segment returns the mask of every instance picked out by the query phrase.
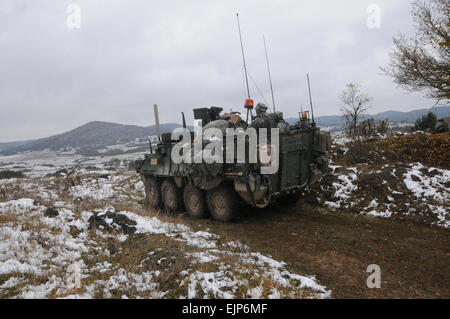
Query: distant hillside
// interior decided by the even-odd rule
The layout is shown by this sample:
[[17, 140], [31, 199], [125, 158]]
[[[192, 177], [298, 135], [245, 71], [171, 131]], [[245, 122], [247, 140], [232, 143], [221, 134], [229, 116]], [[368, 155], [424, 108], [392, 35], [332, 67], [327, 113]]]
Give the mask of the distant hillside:
[[[125, 125], [113, 123], [94, 121], [64, 133], [36, 140], [4, 143], [0, 143], [0, 154], [8, 155], [26, 151], [38, 151], [46, 149], [58, 150], [65, 149], [76, 149], [78, 154], [89, 155], [98, 155], [101, 150], [108, 146], [130, 143], [129, 148], [135, 151], [147, 147], [146, 137], [156, 135], [156, 126], [143, 127], [134, 125]], [[367, 115], [362, 118], [386, 119], [397, 122], [408, 123], [413, 123], [421, 116], [432, 110], [439, 118], [450, 116], [450, 106], [444, 106], [431, 109], [423, 109], [406, 112], [388, 111], [372, 115]], [[341, 115], [333, 115], [331, 116], [320, 116], [315, 118], [319, 126], [343, 126], [343, 119]], [[161, 128], [163, 132], [169, 132], [182, 125], [170, 123], [168, 124], [162, 124]], [[126, 152], [119, 149], [109, 149], [107, 154], [120, 153]], [[291, 123], [295, 123], [297, 118], [291, 118], [286, 120]]]
[[31, 142], [31, 140], [27, 140], [29, 141], [22, 141], [12, 142], [0, 143], [0, 152], [9, 148], [18, 147]]
[[[37, 151], [47, 149], [58, 150], [68, 148], [72, 148], [91, 149], [118, 144], [122, 144], [136, 140], [147, 136], [156, 135], [156, 126], [143, 127], [132, 125], [125, 125], [113, 123], [95, 121], [91, 122], [67, 132], [41, 139], [25, 142], [20, 142], [2, 143], [2, 145], [0, 153], [7, 155], [25, 151]], [[161, 125], [162, 132], [169, 132], [181, 125], [170, 123]]]
[[369, 117], [373, 117], [376, 119], [388, 119], [391, 121], [407, 123], [413, 123], [420, 117], [428, 113], [428, 112], [432, 112], [436, 115], [438, 119], [450, 116], [450, 106], [439, 106], [441, 107], [436, 107], [429, 109], [421, 109], [408, 112], [387, 111], [385, 112], [379, 113], [373, 116], [367, 116]]
[[[417, 119], [431, 111], [436, 114], [437, 118], [442, 118], [450, 116], [450, 106], [440, 106], [429, 109], [423, 109], [415, 110], [407, 112], [391, 111], [387, 111], [379, 113], [372, 115], [365, 115], [360, 118], [362, 119], [373, 118], [377, 120], [381, 120], [388, 119], [393, 122], [410, 123], [414, 123]], [[331, 115], [329, 116], [320, 116], [315, 118], [315, 119], [319, 126], [340, 126], [344, 125], [344, 121], [342, 115]], [[290, 118], [286, 120], [290, 123], [294, 123], [299, 120], [295, 118]]]

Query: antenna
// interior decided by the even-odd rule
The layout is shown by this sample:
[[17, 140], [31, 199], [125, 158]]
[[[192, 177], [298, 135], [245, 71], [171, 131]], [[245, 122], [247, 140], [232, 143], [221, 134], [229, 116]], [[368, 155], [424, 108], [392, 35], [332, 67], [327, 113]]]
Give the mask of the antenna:
[[247, 93], [248, 98], [250, 99], [250, 92], [249, 88], [247, 71], [245, 57], [243, 45], [243, 42], [241, 32], [239, 17], [238, 13], [236, 13], [237, 19], [238, 28], [240, 40], [241, 49], [243, 61], [244, 70], [246, 83]]
[[248, 99], [245, 101], [245, 105], [244, 105], [247, 110], [247, 117], [246, 121], [248, 124], [248, 118], [249, 112], [253, 107], [253, 102], [250, 97], [250, 92], [249, 87], [247, 70], [243, 45], [241, 30], [240, 26], [239, 15], [240, 14], [236, 13], [240, 40], [241, 50], [242, 54], [243, 62], [245, 77], [246, 82], [247, 94]]
[[270, 69], [268, 56], [266, 43], [264, 34], [263, 36], [263, 39], [265, 50], [266, 61], [268, 73], [269, 78], [270, 86], [271, 91], [272, 99], [273, 112], [275, 113], [275, 102], [273, 88], [272, 82], [271, 73]]
[[267, 106], [268, 104], [262, 92], [258, 86], [256, 82], [252, 76], [250, 72], [248, 72], [248, 75], [251, 81], [259, 93], [262, 99]]
[[307, 80], [309, 93], [310, 105], [311, 109], [312, 123], [315, 124], [314, 118], [313, 107], [311, 92], [309, 76], [308, 72], [307, 74]]

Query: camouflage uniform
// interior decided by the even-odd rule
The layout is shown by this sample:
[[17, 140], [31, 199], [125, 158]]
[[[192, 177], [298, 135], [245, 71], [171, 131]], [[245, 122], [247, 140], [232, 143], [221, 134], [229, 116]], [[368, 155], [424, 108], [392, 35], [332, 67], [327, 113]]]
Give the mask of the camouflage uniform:
[[268, 108], [267, 107], [266, 105], [262, 103], [258, 103], [255, 109], [256, 113], [256, 115], [253, 119], [252, 124], [251, 126], [255, 128], [266, 128], [270, 129], [272, 127], [271, 122], [271, 120], [269, 116], [266, 112]]
[[275, 112], [276, 122], [277, 123], [276, 127], [279, 128], [281, 134], [289, 133], [290, 127], [289, 123], [286, 122], [283, 117], [283, 113], [281, 112]]

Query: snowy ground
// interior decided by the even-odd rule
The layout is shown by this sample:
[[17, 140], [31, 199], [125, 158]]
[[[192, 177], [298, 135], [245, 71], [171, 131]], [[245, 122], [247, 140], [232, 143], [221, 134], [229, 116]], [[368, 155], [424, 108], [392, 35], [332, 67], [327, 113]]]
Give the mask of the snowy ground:
[[[0, 298], [218, 298], [327, 298], [332, 293], [317, 282], [314, 277], [296, 274], [289, 271], [285, 263], [254, 251], [238, 242], [228, 242], [207, 231], [195, 231], [183, 224], [165, 221], [163, 216], [143, 211], [140, 204], [143, 196], [143, 184], [134, 173], [99, 174], [93, 173], [67, 177], [48, 177], [0, 180]], [[76, 278], [80, 279], [80, 288], [76, 284]]]
[[[206, 230], [196, 231], [184, 225], [182, 218], [175, 222], [156, 212], [145, 211], [142, 206], [143, 184], [135, 173], [125, 171], [128, 161], [143, 156], [139, 153], [110, 156], [83, 157], [70, 151], [56, 152], [47, 150], [0, 157], [0, 170], [22, 170], [30, 178], [0, 180], [0, 298], [271, 298], [326, 298], [331, 296], [331, 291], [319, 284], [313, 276], [290, 272], [286, 264], [254, 251], [238, 242], [230, 242]], [[333, 172], [309, 194], [319, 206], [335, 210], [350, 210], [360, 214], [381, 218], [392, 218], [411, 215], [423, 217], [424, 222], [446, 228], [450, 226], [449, 203], [450, 171], [424, 166], [420, 163], [398, 164], [374, 166], [362, 165], [350, 168], [332, 166]], [[80, 288], [71, 288], [75, 273], [79, 273]], [[346, 136], [336, 135], [340, 144], [346, 144]], [[62, 169], [67, 169], [56, 176], [47, 176]]]
[[[365, 163], [350, 167], [335, 166], [331, 160], [331, 174], [323, 179], [322, 183], [315, 185], [308, 195], [315, 198], [312, 202], [335, 210], [348, 210], [360, 214], [383, 218], [411, 216], [415, 216], [427, 223], [446, 228], [450, 227], [450, 170], [425, 166], [420, 163], [411, 163], [369, 164]], [[353, 140], [343, 132], [334, 132], [332, 136], [333, 140], [332, 152], [338, 160], [340, 156], [347, 154], [349, 150], [349, 145]], [[386, 138], [378, 134], [377, 138]]]
[[[59, 170], [64, 169], [70, 169], [74, 167], [83, 172], [88, 172], [93, 170], [98, 171], [99, 169], [108, 170], [127, 169], [129, 162], [134, 160], [143, 156], [142, 152], [121, 154], [117, 155], [84, 156], [76, 154], [75, 150], [67, 150], [55, 151], [47, 149], [42, 151], [33, 151], [5, 156], [0, 156], [0, 170], [4, 170], [23, 171], [27, 176], [34, 177], [41, 177], [49, 174], [53, 174]], [[115, 149], [127, 149], [127, 145], [114, 145]]]
[[387, 218], [397, 216], [420, 215], [433, 224], [447, 228], [450, 226], [449, 204], [450, 194], [450, 170], [426, 167], [419, 163], [407, 164], [398, 163], [394, 165], [386, 165], [376, 168], [363, 165], [351, 168], [345, 168], [338, 166], [331, 166], [333, 172], [315, 191], [316, 199], [318, 203], [334, 209], [345, 209], [377, 217]]

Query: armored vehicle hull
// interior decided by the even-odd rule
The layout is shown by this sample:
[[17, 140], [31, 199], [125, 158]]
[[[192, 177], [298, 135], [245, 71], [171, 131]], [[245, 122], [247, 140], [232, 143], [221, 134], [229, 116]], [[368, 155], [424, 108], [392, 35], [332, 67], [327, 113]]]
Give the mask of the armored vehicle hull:
[[[269, 135], [269, 143], [262, 144], [258, 135], [257, 142], [258, 157], [254, 163], [250, 159], [251, 140], [245, 138], [245, 157], [239, 161], [234, 154], [234, 161], [214, 162], [181, 162], [173, 158], [173, 148], [181, 142], [170, 134], [163, 134], [158, 145], [142, 158], [135, 162], [136, 171], [140, 174], [145, 186], [146, 202], [150, 207], [176, 211], [186, 210], [189, 215], [198, 218], [204, 218], [210, 215], [217, 220], [226, 222], [230, 221], [242, 211], [242, 204], [265, 209], [274, 199], [282, 204], [296, 202], [301, 196], [301, 190], [313, 183], [317, 182], [321, 175], [328, 169], [326, 155], [330, 148], [331, 140], [330, 135], [324, 132], [304, 118], [292, 127], [288, 125], [276, 135]], [[246, 133], [252, 125], [247, 127], [246, 123], [237, 124], [229, 114], [221, 117], [218, 108], [194, 110], [195, 117], [201, 120], [204, 127], [222, 127], [228, 125], [234, 129], [241, 124], [241, 132]], [[259, 158], [262, 150], [277, 162], [277, 170], [268, 173], [263, 170], [268, 164]], [[235, 144], [226, 144], [230, 137], [219, 140], [225, 157], [231, 145], [236, 150]], [[268, 122], [268, 129], [281, 127], [279, 123]], [[188, 155], [184, 158], [196, 158], [192, 146]], [[189, 132], [190, 142], [195, 143], [197, 137]], [[238, 140], [238, 136], [233, 136], [234, 141]], [[257, 117], [253, 123], [259, 123]], [[275, 150], [274, 145], [278, 146]]]

